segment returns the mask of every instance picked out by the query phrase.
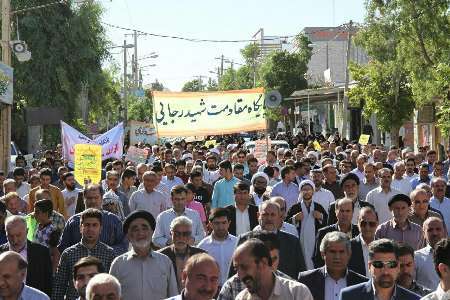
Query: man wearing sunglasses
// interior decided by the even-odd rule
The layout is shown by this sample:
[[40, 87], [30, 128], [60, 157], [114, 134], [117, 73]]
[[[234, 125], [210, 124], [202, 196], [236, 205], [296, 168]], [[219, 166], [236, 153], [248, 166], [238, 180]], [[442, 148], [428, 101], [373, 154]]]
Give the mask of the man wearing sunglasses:
[[357, 299], [372, 300], [419, 300], [420, 296], [401, 287], [396, 284], [396, 281], [400, 272], [400, 267], [398, 253], [398, 247], [395, 242], [387, 239], [380, 239], [371, 243], [369, 247], [369, 257], [368, 266], [371, 277], [370, 281], [342, 289], [339, 299], [342, 300], [353, 300]]
[[351, 240], [352, 255], [351, 255], [349, 263], [348, 268], [356, 272], [365, 276], [369, 277], [370, 275], [368, 267], [368, 262], [369, 244], [374, 240], [376, 228], [378, 227], [378, 216], [376, 212], [373, 207], [367, 207], [369, 206], [361, 208], [358, 219], [358, 227], [361, 234]]

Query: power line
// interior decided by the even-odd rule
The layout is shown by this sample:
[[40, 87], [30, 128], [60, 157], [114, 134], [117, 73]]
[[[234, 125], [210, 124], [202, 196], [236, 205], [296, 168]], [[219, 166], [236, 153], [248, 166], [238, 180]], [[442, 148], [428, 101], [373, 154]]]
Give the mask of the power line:
[[[257, 41], [253, 39], [231, 40], [226, 40], [206, 39], [202, 39], [192, 38], [177, 36], [160, 34], [150, 33], [139, 30], [124, 27], [104, 22], [101, 22], [101, 23], [110, 27], [128, 31], [132, 31], [137, 30], [135, 31], [143, 35], [158, 37], [164, 38], [168, 38], [182, 40], [193, 42], [200, 42], [223, 43], [237, 43], [249, 42], [253, 42]], [[276, 40], [282, 38], [291, 38], [297, 36], [295, 35], [291, 35], [287, 36], [282, 36], [271, 38], [263, 39], [266, 40]]]

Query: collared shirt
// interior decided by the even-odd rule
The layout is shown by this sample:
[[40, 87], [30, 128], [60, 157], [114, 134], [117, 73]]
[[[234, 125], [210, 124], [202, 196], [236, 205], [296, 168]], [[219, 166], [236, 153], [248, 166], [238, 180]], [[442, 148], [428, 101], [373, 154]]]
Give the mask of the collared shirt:
[[[431, 290], [424, 287], [418, 284], [417, 283], [414, 279], [411, 286], [408, 290], [409, 290], [417, 294], [417, 295], [424, 296], [431, 293]], [[448, 299], [450, 300], [450, 298]]]
[[[241, 291], [245, 289], [245, 285], [244, 284], [240, 279], [237, 274], [235, 274], [224, 283], [217, 298], [217, 300], [235, 300], [237, 296]], [[281, 277], [287, 279], [292, 280], [292, 278], [282, 272], [278, 270], [274, 272], [275, 276]]]
[[430, 183], [431, 179], [429, 175], [425, 180], [423, 180], [418, 176], [415, 178], [414, 178], [410, 181], [412, 189], [414, 189], [421, 183], [431, 184]]
[[271, 193], [271, 197], [277, 196], [281, 196], [286, 202], [286, 211], [290, 211], [289, 210], [294, 204], [296, 204], [299, 196], [299, 193], [298, 186], [292, 182], [290, 182], [287, 184], [283, 181], [278, 182], [273, 188]]
[[170, 192], [174, 186], [179, 185], [183, 185], [184, 183], [182, 179], [176, 176], [175, 175], [173, 179], [169, 179], [167, 176], [163, 176], [161, 182], [167, 186]]
[[121, 284], [122, 290], [122, 299], [138, 300], [157, 299], [163, 299], [174, 296], [178, 294], [176, 275], [173, 266], [172, 261], [165, 255], [152, 251], [144, 258], [138, 256], [133, 249], [128, 252], [116, 258], [112, 264], [109, 273], [117, 278]]
[[[17, 299], [18, 300], [50, 300], [50, 299], [46, 294], [39, 290], [24, 284], [21, 292]], [[2, 298], [4, 297], [0, 297], [0, 300], [4, 299]]]
[[83, 257], [92, 256], [96, 257], [101, 261], [105, 269], [108, 270], [112, 262], [115, 257], [114, 250], [110, 247], [103, 243], [99, 242], [92, 248], [87, 248], [81, 241], [63, 251], [61, 255], [58, 267], [54, 278], [52, 290], [52, 299], [59, 300], [59, 299], [63, 300], [65, 296], [68, 299], [73, 299], [79, 296], [73, 284], [73, 267], [76, 262]]
[[435, 269], [433, 258], [433, 251], [431, 246], [427, 244], [427, 246], [423, 248], [416, 251], [414, 257], [415, 261], [416, 281], [420, 284], [429, 289], [434, 290], [436, 289], [438, 285], [440, 280]]
[[[153, 234], [152, 240], [155, 245], [161, 248], [166, 246], [171, 243], [170, 223], [179, 215], [171, 208], [165, 211], [164, 211], [157, 216], [156, 221], [156, 225], [155, 230]], [[183, 215], [189, 218], [192, 222], [192, 238], [193, 236], [196, 244], [204, 238], [205, 234], [202, 223], [199, 216], [198, 212], [186, 207], [182, 215]]]
[[167, 209], [166, 198], [160, 191], [154, 190], [152, 192], [148, 192], [144, 189], [140, 189], [132, 194], [130, 198], [129, 203], [130, 211], [132, 212], [136, 210], [145, 210], [151, 213], [155, 219], [156, 219], [159, 214]]
[[362, 171], [357, 168], [354, 169], [350, 172], [358, 176], [360, 182], [362, 182], [364, 180], [365, 176], [364, 171]]
[[[275, 279], [274, 286], [271, 294], [268, 299], [271, 300], [299, 299], [306, 300], [313, 300], [311, 293], [308, 288], [304, 284], [291, 280], [290, 280], [274, 275]], [[256, 295], [252, 294], [247, 290], [249, 289], [245, 289], [237, 295], [236, 300], [252, 300], [261, 299]]]
[[75, 188], [75, 189], [71, 191], [66, 189], [63, 189], [61, 193], [62, 193], [64, 199], [64, 203], [66, 210], [68, 218], [69, 217], [73, 216], [75, 214], [76, 206], [77, 201], [79, 192], [83, 191], [80, 189]]
[[360, 235], [361, 245], [363, 254], [365, 270], [366, 273], [361, 275], [364, 275], [370, 278], [370, 273], [368, 267], [368, 256], [369, 254], [368, 245], [364, 240], [361, 234]]
[[[394, 285], [394, 290], [390, 299], [393, 300], [402, 300], [404, 299], [399, 299], [397, 295], [397, 284]], [[371, 279], [372, 292], [374, 296], [374, 300], [379, 300], [376, 289], [375, 289], [373, 281]]]
[[400, 192], [392, 188], [386, 193], [382, 190], [381, 186], [371, 191], [367, 194], [366, 201], [373, 205], [378, 214], [380, 224], [385, 222], [391, 219], [392, 215], [389, 209], [388, 204], [389, 200], [395, 195], [400, 193]]
[[375, 181], [371, 183], [367, 182], [366, 178], [364, 178], [359, 187], [359, 195], [358, 193], [359, 198], [365, 201], [368, 193], [374, 189], [378, 188], [379, 187], [379, 183], [378, 180], [375, 179]]
[[24, 199], [25, 196], [29, 194], [30, 188], [30, 184], [26, 182], [22, 182], [20, 186], [16, 188], [16, 191], [20, 198], [23, 199]]
[[[102, 211], [102, 227], [100, 235], [100, 241], [106, 244], [114, 249], [116, 255], [119, 255], [125, 252], [128, 248], [128, 242], [123, 234], [122, 223], [116, 215], [106, 211]], [[61, 253], [67, 248], [77, 243], [81, 240], [80, 227], [80, 221], [81, 213], [80, 213], [73, 216], [68, 220], [61, 237], [58, 248]]]
[[236, 227], [236, 235], [238, 236], [251, 230], [250, 225], [248, 210], [248, 207], [243, 211], [236, 207], [235, 211]]
[[325, 291], [324, 296], [325, 294], [324, 300], [338, 300], [341, 289], [347, 287], [347, 283], [346, 276], [343, 277], [337, 280], [337, 281], [330, 276], [327, 271], [327, 269], [325, 266]]
[[343, 190], [342, 190], [338, 181], [335, 182], [330, 184], [325, 181], [322, 185], [322, 187], [332, 192], [336, 200], [344, 197], [344, 195]]
[[335, 198], [332, 192], [322, 187], [319, 188], [319, 189], [314, 192], [312, 199], [313, 202], [316, 202], [320, 204], [324, 209], [327, 213], [331, 203], [335, 202]]
[[375, 239], [387, 238], [398, 242], [407, 244], [415, 250], [420, 249], [424, 243], [422, 229], [418, 224], [412, 223], [408, 220], [406, 222], [406, 226], [401, 229], [397, 222], [393, 219], [390, 220], [379, 225], [375, 233]]
[[[297, 227], [296, 227], [292, 224], [285, 222], [283, 222], [282, 227], [281, 225], [280, 231], [282, 231], [290, 234], [295, 236], [295, 237], [299, 238], [299, 236], [298, 232]], [[260, 225], [258, 225], [252, 230], [254, 231], [258, 231], [262, 230]]]
[[198, 245], [198, 247], [208, 252], [211, 256], [215, 258], [220, 268], [220, 287], [224, 284], [227, 279], [232, 256], [237, 244], [237, 238], [229, 233], [225, 240], [221, 241], [215, 240], [212, 235], [205, 237]]
[[206, 222], [207, 220], [205, 213], [205, 210], [203, 206], [200, 202], [193, 200], [188, 203], [186, 203], [186, 207], [196, 211], [199, 213], [200, 218], [202, 222]]
[[404, 194], [409, 196], [410, 192], [412, 191], [412, 187], [409, 179], [405, 178], [399, 179], [401, 180], [393, 178], [391, 185], [392, 188], [397, 190]]
[[233, 188], [235, 184], [240, 180], [233, 176], [230, 180], [226, 180], [224, 177], [215, 183], [212, 195], [212, 199], [211, 208], [215, 208], [224, 207], [234, 204], [234, 195]]
[[131, 196], [134, 192], [138, 190], [136, 186], [132, 185], [128, 190], [124, 190], [126, 189], [122, 186], [124, 185], [120, 185], [117, 190], [123, 193], [124, 193], [128, 200], [129, 200]]
[[450, 290], [444, 291], [441, 286], [441, 284], [439, 284], [436, 290], [422, 298], [421, 300], [449, 300], [450, 298]]
[[212, 171], [205, 168], [203, 172], [203, 181], [207, 183], [212, 185], [212, 184], [220, 178], [220, 175], [219, 170], [212, 170]]
[[[25, 242], [25, 244], [23, 248], [18, 252], [22, 257], [23, 258], [27, 261], [28, 260], [27, 257], [27, 242]], [[8, 246], [10, 251], [15, 251], [16, 253], [16, 251], [12, 249], [10, 244], [9, 243], [8, 241]]]
[[424, 217], [424, 218], [419, 217], [418, 215], [413, 212], [410, 212], [408, 216], [409, 221], [418, 225], [422, 227], [425, 220], [430, 217], [436, 217], [440, 219], [442, 219], [442, 216], [438, 213], [434, 211], [430, 210], [428, 210]]
[[430, 200], [430, 206], [435, 209], [439, 210], [442, 214], [444, 218], [444, 221], [446, 225], [448, 233], [450, 237], [450, 199], [446, 197], [444, 197], [442, 202], [437, 199], [437, 198], [433, 196]]

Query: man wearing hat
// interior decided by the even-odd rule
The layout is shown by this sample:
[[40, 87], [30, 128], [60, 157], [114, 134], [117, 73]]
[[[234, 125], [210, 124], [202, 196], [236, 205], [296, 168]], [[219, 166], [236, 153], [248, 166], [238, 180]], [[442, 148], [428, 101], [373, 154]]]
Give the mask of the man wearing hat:
[[[373, 206], [363, 200], [365, 199], [359, 199], [359, 187], [360, 183], [359, 179], [357, 175], [353, 173], [346, 173], [342, 178], [340, 184], [341, 188], [344, 192], [345, 198], [351, 199], [353, 203], [353, 211], [352, 224], [357, 225], [358, 223], [358, 219], [360, 208], [366, 206]], [[330, 203], [330, 207], [328, 211], [328, 225], [336, 224], [337, 220], [335, 210], [336, 202], [335, 202], [331, 204]]]
[[375, 233], [375, 239], [387, 238], [402, 243], [407, 244], [415, 250], [421, 249], [424, 245], [424, 241], [421, 227], [418, 225], [409, 221], [408, 217], [411, 205], [411, 199], [406, 194], [397, 194], [390, 199], [388, 203], [392, 216], [391, 219], [379, 225]]
[[256, 172], [251, 179], [251, 185], [252, 185], [250, 198], [250, 203], [254, 204], [254, 205], [258, 206], [264, 201], [268, 200], [270, 197], [269, 192], [268, 194], [267, 187], [269, 182], [269, 178], [267, 174], [263, 172]]
[[306, 266], [308, 270], [313, 269], [314, 265], [312, 260], [316, 240], [315, 238], [319, 229], [326, 226], [327, 214], [323, 206], [313, 200], [314, 188], [314, 183], [310, 180], [303, 180], [299, 186], [300, 193], [299, 197], [299, 201], [290, 208], [287, 215], [287, 220], [296, 226], [299, 234], [300, 243], [304, 254]]
[[155, 226], [155, 220], [152, 214], [143, 210], [137, 210], [128, 215], [123, 224], [123, 230], [131, 244], [131, 250], [116, 258], [112, 263], [110, 273], [118, 279], [122, 286], [122, 295], [123, 299], [143, 300], [146, 299], [163, 299], [174, 296], [178, 294], [176, 275], [172, 263], [168, 257], [163, 254], [155, 252], [151, 250], [151, 239]]

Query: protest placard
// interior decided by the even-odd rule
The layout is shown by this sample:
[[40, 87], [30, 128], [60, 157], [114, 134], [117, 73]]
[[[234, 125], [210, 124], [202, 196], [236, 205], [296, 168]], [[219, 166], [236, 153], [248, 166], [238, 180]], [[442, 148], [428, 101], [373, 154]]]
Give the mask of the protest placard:
[[98, 145], [86, 144], [76, 144], [74, 148], [75, 150], [74, 157], [75, 155], [74, 174], [75, 179], [82, 187], [86, 181], [93, 183], [99, 183], [101, 179], [102, 161], [102, 146]]
[[359, 144], [363, 145], [367, 145], [369, 141], [370, 137], [370, 135], [362, 134], [361, 133], [359, 140]]
[[265, 163], [266, 161], [267, 152], [270, 148], [271, 150], [271, 140], [268, 140], [268, 144], [265, 139], [262, 139], [260, 140], [255, 141], [255, 145], [253, 153], [254, 157], [258, 160], [258, 162], [260, 165]]
[[145, 163], [147, 158], [148, 153], [147, 150], [138, 148], [134, 146], [130, 146], [128, 149], [125, 159], [129, 161], [136, 163], [134, 164]]

